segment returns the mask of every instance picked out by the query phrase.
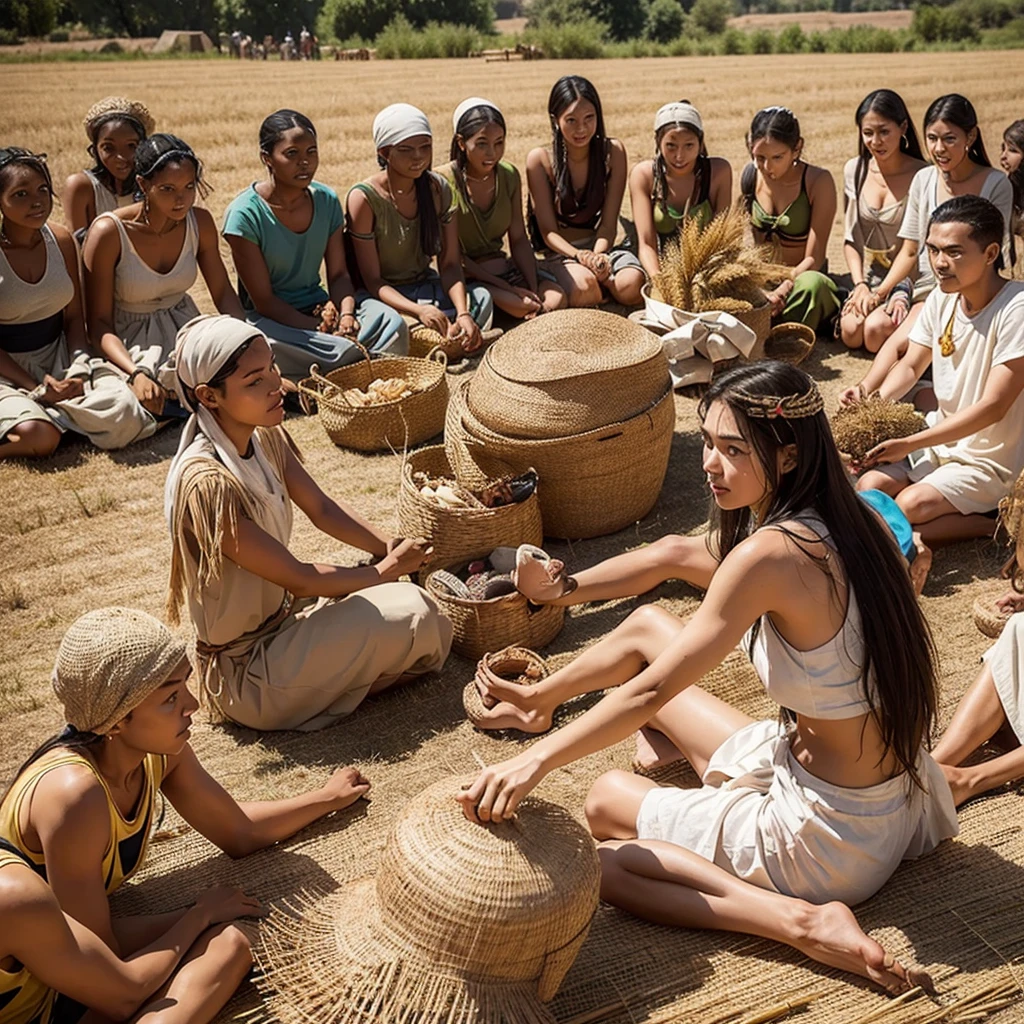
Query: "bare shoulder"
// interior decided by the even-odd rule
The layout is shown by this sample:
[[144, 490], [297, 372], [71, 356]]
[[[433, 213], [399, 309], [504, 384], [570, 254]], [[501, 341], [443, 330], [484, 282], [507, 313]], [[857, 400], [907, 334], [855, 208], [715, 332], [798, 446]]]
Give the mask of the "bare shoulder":
[[625, 163], [627, 159], [627, 151], [625, 146], [622, 141], [616, 138], [608, 137], [608, 142], [609, 152], [612, 160], [618, 162], [620, 161]]
[[548, 173], [551, 171], [551, 157], [549, 151], [544, 147], [536, 147], [528, 152], [526, 163], [527, 170], [541, 169]]
[[831, 189], [834, 191], [835, 186], [833, 177], [830, 171], [825, 168], [813, 165], [808, 165], [807, 170], [807, 185], [809, 191], [820, 191]]
[[727, 173], [732, 175], [732, 166], [728, 160], [722, 157], [710, 157], [709, 162], [711, 170], [711, 174], [713, 179]]
[[630, 173], [630, 179], [631, 183], [649, 189], [653, 184], [653, 170], [654, 162], [651, 158], [640, 161], [635, 165]]
[[64, 188], [64, 198], [67, 199], [80, 192], [87, 190], [91, 192], [92, 188], [92, 181], [84, 170], [71, 174], [67, 179]]
[[[54, 903], [52, 891], [43, 879], [31, 868], [26, 864], [18, 862], [7, 865], [0, 872], [0, 912], [3, 916], [5, 924], [9, 926], [16, 924], [20, 916], [38, 912], [43, 909], [52, 907]], [[0, 956], [4, 947], [3, 940], [0, 940]]]
[[106, 792], [95, 771], [87, 765], [79, 762], [62, 765], [46, 772], [36, 784], [32, 807], [33, 818], [42, 815], [52, 820], [55, 816], [65, 820], [72, 817], [79, 822], [97, 817], [106, 824], [108, 803]]

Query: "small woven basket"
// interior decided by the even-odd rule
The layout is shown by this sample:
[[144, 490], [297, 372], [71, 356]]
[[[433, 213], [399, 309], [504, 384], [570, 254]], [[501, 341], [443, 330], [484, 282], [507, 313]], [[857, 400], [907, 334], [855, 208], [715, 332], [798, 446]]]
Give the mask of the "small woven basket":
[[[515, 593], [481, 601], [474, 601], [456, 597], [435, 580], [433, 571], [426, 578], [425, 588], [435, 600], [443, 613], [452, 623], [454, 633], [453, 648], [457, 654], [475, 662], [491, 651], [509, 646], [544, 647], [559, 634], [564, 624], [565, 607], [552, 605], [532, 606], [522, 594]], [[443, 567], [456, 574], [466, 567], [466, 562]]]
[[[445, 355], [436, 351], [427, 358], [384, 356], [372, 361], [367, 351], [360, 346], [365, 357], [363, 361], [338, 368], [324, 376], [313, 365], [310, 376], [299, 383], [300, 401], [307, 415], [315, 402], [320, 421], [332, 442], [338, 446], [366, 452], [397, 450], [416, 445], [442, 433], [448, 399]], [[377, 377], [400, 377], [421, 389], [410, 396], [389, 402], [361, 407], [352, 405], [344, 398], [344, 390], [351, 388], [365, 389]]]
[[974, 601], [972, 609], [973, 620], [980, 633], [994, 640], [999, 638], [1010, 615], [997, 609], [994, 598], [979, 598]]
[[[481, 666], [485, 666], [493, 673], [509, 682], [519, 685], [527, 685], [545, 678], [548, 674], [544, 660], [541, 656], [526, 648], [517, 646], [511, 646], [495, 652], [485, 654], [481, 660]], [[463, 690], [463, 705], [469, 720], [476, 726], [484, 717], [486, 709], [475, 681], [471, 680]]]
[[420, 323], [415, 323], [409, 327], [409, 356], [427, 358], [436, 349], [442, 346], [446, 339], [442, 334]]
[[764, 358], [782, 361], [796, 366], [805, 360], [814, 348], [816, 337], [814, 330], [805, 324], [794, 322], [784, 322], [773, 327], [767, 340], [764, 345]]
[[423, 472], [430, 476], [454, 478], [461, 487], [480, 488], [511, 473], [511, 467], [477, 448], [468, 455], [457, 473], [450, 464], [444, 446], [430, 446], [409, 454], [403, 463], [399, 491], [399, 534], [405, 537], [426, 537], [432, 542], [433, 553], [420, 569], [419, 578], [423, 578], [436, 567], [485, 556], [499, 546], [517, 547], [524, 543], [542, 545], [543, 534], [539, 500], [537, 490], [524, 501], [495, 508], [447, 508], [422, 496], [412, 479], [415, 472]]
[[754, 307], [748, 311], [737, 312], [733, 314], [739, 321], [755, 332], [756, 342], [748, 358], [748, 362], [764, 358], [764, 346], [771, 333], [771, 305], [766, 302], [761, 305]]
[[675, 422], [675, 407], [669, 379], [661, 396], [650, 406], [628, 420], [580, 434], [539, 440], [506, 437], [483, 426], [469, 410], [466, 400], [468, 380], [454, 388], [445, 424], [445, 448], [458, 476], [473, 458], [473, 451], [479, 447], [521, 472], [533, 466], [542, 480], [539, 497], [545, 536], [575, 539], [594, 537], [615, 532], [643, 518], [657, 502], [667, 470]]

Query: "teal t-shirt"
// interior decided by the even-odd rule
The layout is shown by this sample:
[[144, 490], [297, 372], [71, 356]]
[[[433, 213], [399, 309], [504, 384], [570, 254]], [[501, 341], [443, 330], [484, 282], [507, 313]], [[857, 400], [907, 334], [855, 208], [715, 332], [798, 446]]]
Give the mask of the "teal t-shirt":
[[[225, 213], [222, 232], [223, 236], [239, 236], [259, 246], [266, 263], [274, 295], [301, 312], [310, 312], [315, 305], [326, 301], [329, 297], [321, 282], [321, 268], [328, 240], [333, 233], [344, 226], [344, 215], [337, 194], [329, 187], [314, 181], [308, 186], [313, 199], [313, 214], [309, 227], [301, 234], [292, 231], [280, 222], [268, 204], [251, 185], [230, 203]], [[244, 307], [248, 310], [254, 306], [239, 279], [239, 294]]]

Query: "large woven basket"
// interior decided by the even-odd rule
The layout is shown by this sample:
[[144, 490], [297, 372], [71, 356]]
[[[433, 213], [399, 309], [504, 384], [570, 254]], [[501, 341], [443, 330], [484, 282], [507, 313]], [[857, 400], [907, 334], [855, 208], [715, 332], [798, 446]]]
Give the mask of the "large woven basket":
[[754, 331], [757, 340], [754, 348], [748, 358], [750, 361], [764, 358], [764, 345], [771, 332], [771, 305], [766, 302], [748, 311], [737, 312], [733, 314], [739, 321]]
[[[384, 356], [372, 361], [364, 348], [364, 360], [321, 375], [315, 365], [311, 369], [311, 376], [299, 382], [300, 402], [307, 413], [316, 405], [320, 421], [331, 440], [338, 446], [369, 452], [402, 449], [419, 444], [442, 433], [448, 399], [445, 355], [439, 351], [426, 358]], [[365, 407], [352, 406], [344, 397], [344, 390], [351, 388], [365, 389], [377, 377], [400, 377], [419, 386], [421, 390], [404, 399]]]
[[435, 567], [485, 556], [499, 546], [517, 547], [524, 543], [541, 545], [543, 537], [541, 514], [537, 490], [524, 501], [496, 508], [449, 509], [422, 496], [413, 481], [413, 473], [420, 472], [433, 476], [454, 477], [462, 487], [479, 488], [512, 472], [508, 465], [476, 448], [464, 461], [461, 473], [456, 473], [449, 462], [444, 446], [430, 446], [409, 454], [403, 463], [399, 494], [399, 533], [405, 537], [426, 537], [432, 542], [433, 553], [420, 569], [420, 578], [424, 577]]
[[[552, 605], [532, 606], [522, 594], [515, 593], [479, 602], [456, 597], [435, 581], [432, 573], [426, 577], [425, 587], [453, 626], [453, 648], [457, 654], [471, 660], [478, 660], [486, 653], [510, 646], [519, 646], [534, 649], [546, 646], [560, 633], [564, 623], [565, 607]], [[444, 567], [456, 573], [465, 568], [466, 562]]]
[[542, 481], [539, 496], [544, 532], [549, 536], [574, 539], [587, 538], [614, 532], [644, 517], [651, 510], [660, 493], [667, 470], [675, 421], [675, 409], [670, 383], [667, 379], [662, 394], [647, 408], [627, 420], [584, 433], [546, 440], [528, 440], [506, 437], [485, 427], [469, 410], [466, 399], [468, 381], [454, 388], [446, 420], [445, 445], [449, 460], [458, 473], [473, 458], [474, 447], [481, 447], [519, 472], [534, 466]]
[[599, 310], [573, 309], [553, 312], [518, 325], [487, 350], [468, 392], [468, 404], [474, 416], [488, 429], [511, 438], [544, 439], [580, 434], [628, 419], [652, 405], [663, 395], [669, 381], [668, 365], [659, 339], [642, 327], [626, 319]]

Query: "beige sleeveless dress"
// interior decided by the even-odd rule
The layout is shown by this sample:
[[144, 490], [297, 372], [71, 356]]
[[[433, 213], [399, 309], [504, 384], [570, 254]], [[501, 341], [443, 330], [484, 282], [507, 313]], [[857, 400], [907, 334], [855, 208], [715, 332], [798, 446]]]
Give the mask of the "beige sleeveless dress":
[[[85, 435], [100, 448], [117, 449], [154, 432], [155, 420], [141, 406], [122, 378], [112, 367], [81, 352], [69, 354], [65, 337], [62, 331], [52, 342], [28, 351], [6, 351], [9, 358], [40, 383], [47, 373], [58, 379], [77, 377], [83, 381], [85, 393], [80, 397], [51, 406], [42, 406], [0, 373], [0, 436], [5, 436], [21, 423], [36, 420], [52, 423], [62, 431], [70, 430]], [[60, 314], [74, 297], [74, 289], [58, 241], [49, 227], [44, 225], [42, 231], [46, 248], [46, 267], [42, 278], [34, 284], [27, 283], [15, 273], [0, 248], [0, 324], [10, 326], [34, 324]]]
[[136, 366], [148, 370], [167, 391], [176, 392], [176, 379], [173, 368], [173, 354], [177, 332], [187, 322], [200, 314], [198, 308], [188, 293], [197, 276], [198, 230], [194, 211], [189, 210], [186, 220], [186, 234], [179, 257], [170, 271], [162, 274], [155, 271], [137, 254], [121, 218], [108, 213], [103, 215], [117, 224], [121, 245], [121, 255], [115, 271], [114, 286], [114, 327]]
[[176, 526], [172, 528], [175, 560], [181, 558], [186, 605], [197, 636], [197, 671], [204, 696], [222, 716], [252, 729], [316, 731], [354, 712], [377, 680], [391, 682], [406, 674], [417, 675], [440, 670], [449, 654], [453, 628], [428, 593], [412, 583], [393, 582], [370, 587], [340, 599], [295, 598], [279, 586], [237, 565], [219, 552], [220, 528], [210, 517], [227, 509], [242, 517], [262, 507], [256, 523], [287, 547], [292, 527], [292, 504], [282, 477], [289, 440], [282, 428], [258, 431], [253, 455], [265, 483], [258, 501], [239, 502], [239, 483], [218, 459], [213, 442], [201, 432], [187, 449], [173, 492]]

